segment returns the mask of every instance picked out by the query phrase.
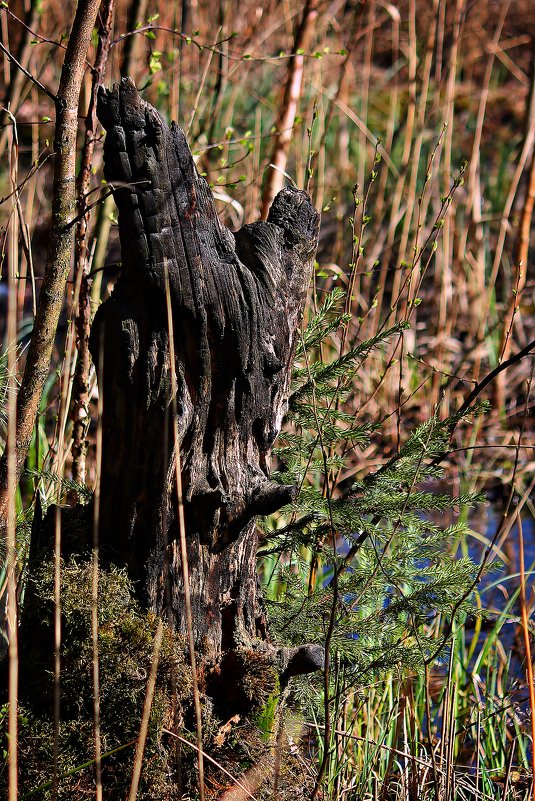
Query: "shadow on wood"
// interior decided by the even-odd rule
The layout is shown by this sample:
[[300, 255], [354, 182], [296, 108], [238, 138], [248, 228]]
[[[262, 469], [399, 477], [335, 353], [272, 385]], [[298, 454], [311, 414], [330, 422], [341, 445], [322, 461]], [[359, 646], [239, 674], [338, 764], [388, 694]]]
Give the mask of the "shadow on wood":
[[[96, 365], [103, 346], [103, 441], [100, 522], [102, 560], [127, 566], [144, 606], [170, 618], [179, 633], [185, 631], [184, 594], [179, 544], [168, 323], [166, 307], [166, 270], [170, 288], [178, 386], [177, 406], [195, 642], [205, 666], [234, 664], [228, 653], [250, 648], [272, 653], [275, 662], [282, 652], [267, 645], [267, 625], [257, 585], [255, 515], [271, 513], [292, 500], [294, 489], [269, 479], [268, 457], [285, 412], [293, 357], [318, 239], [319, 218], [306, 193], [289, 187], [276, 196], [267, 221], [247, 225], [233, 235], [219, 220], [209, 186], [198, 173], [182, 130], [173, 122], [169, 128], [159, 113], [139, 96], [131, 80], [124, 78], [120, 85], [99, 94], [98, 115], [107, 132], [105, 143], [105, 172], [118, 208], [123, 269], [110, 299], [99, 308], [92, 330], [91, 351]], [[320, 667], [316, 653], [311, 663], [304, 658], [308, 670]]]

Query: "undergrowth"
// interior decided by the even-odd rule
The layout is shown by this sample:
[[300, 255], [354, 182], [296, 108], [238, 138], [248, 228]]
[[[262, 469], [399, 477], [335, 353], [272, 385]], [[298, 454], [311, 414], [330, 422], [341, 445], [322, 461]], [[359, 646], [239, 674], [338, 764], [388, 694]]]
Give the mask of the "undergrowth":
[[331, 657], [327, 675], [293, 679], [288, 698], [314, 753], [326, 769], [321, 798], [375, 799], [379, 792], [398, 797], [449, 798], [493, 797], [497, 787], [505, 788], [504, 798], [523, 798], [529, 791], [529, 740], [525, 727], [528, 710], [507, 678], [510, 656], [503, 661], [500, 635], [504, 622], [512, 620], [515, 597], [500, 614], [484, 605], [480, 581], [490, 585], [489, 570], [500, 570], [500, 561], [478, 563], [467, 553], [458, 553], [458, 546], [472, 537], [467, 509], [484, 501], [482, 494], [460, 491], [455, 497], [440, 490], [452, 434], [457, 425], [488, 411], [488, 404], [475, 402], [465, 419], [431, 417], [411, 434], [396, 455], [358, 482], [343, 476], [356, 448], [365, 449], [379, 427], [360, 423], [344, 411], [344, 401], [353, 384], [355, 371], [366, 369], [365, 354], [382, 345], [382, 340], [354, 347], [348, 357], [326, 362], [319, 351], [346, 321], [339, 311], [344, 297], [334, 291], [310, 321], [302, 339], [290, 400], [287, 426], [277, 441], [278, 479], [301, 487], [296, 503], [262, 525], [260, 564], [273, 632], [278, 640], [294, 645], [307, 641], [328, 642]]
[[[57, 788], [52, 777], [54, 744], [53, 697], [54, 566], [50, 560], [33, 570], [26, 587], [25, 614], [41, 624], [27, 640], [21, 658], [21, 703], [19, 719], [20, 798], [53, 799], [94, 798], [93, 646], [91, 632], [92, 562], [74, 557], [61, 568], [62, 626], [61, 672], [61, 716], [57, 746]], [[158, 622], [154, 615], [143, 612], [134, 597], [131, 583], [122, 571], [113, 569], [99, 571], [98, 639], [100, 690], [100, 731], [102, 742], [102, 770], [103, 784], [110, 796], [123, 797], [130, 786], [133, 756], [139, 731]], [[175, 725], [174, 717], [188, 708], [191, 691], [191, 676], [183, 658], [184, 642], [165, 628], [159, 657], [158, 678], [148, 728], [146, 759], [138, 799], [178, 799], [170, 768], [173, 763], [175, 745], [166, 740], [161, 729]], [[6, 787], [7, 773], [5, 761], [0, 774], [0, 786]], [[1, 735], [5, 750], [7, 732], [4, 718]], [[191, 754], [186, 752], [182, 758], [191, 761]]]
[[[322, 233], [307, 324], [298, 347], [288, 420], [274, 450], [278, 479], [301, 487], [297, 503], [261, 524], [259, 564], [274, 637], [279, 643], [326, 642], [330, 654], [325, 678], [293, 679], [286, 693], [286, 739], [279, 737], [280, 753], [293, 752], [294, 785], [311, 794], [321, 765], [323, 798], [353, 801], [487, 801], [524, 801], [533, 790], [530, 704], [523, 669], [527, 656], [520, 637], [519, 594], [535, 566], [519, 575], [510, 549], [514, 530], [501, 520], [490, 534], [478, 489], [492, 479], [506, 498], [504, 517], [521, 523], [520, 506], [532, 526], [532, 446], [526, 445], [531, 405], [531, 360], [520, 360], [485, 390], [494, 403], [490, 414], [477, 401], [460, 421], [454, 413], [479, 378], [529, 342], [533, 322], [530, 188], [535, 176], [533, 148], [534, 18], [530, 3], [419, 2], [322, 4], [304, 53], [292, 52], [303, 9], [294, 3], [207, 3], [181, 4], [157, 3], [139, 17], [140, 2], [120, 8], [105, 83], [127, 71], [152, 103], [186, 128], [201, 170], [213, 187], [221, 216], [235, 228], [258, 217], [263, 186], [272, 179], [272, 153], [288, 66], [303, 56], [303, 78], [284, 169], [323, 212]], [[68, 409], [76, 362], [77, 274], [73, 274], [22, 480], [17, 491], [17, 582], [21, 604], [38, 603], [46, 642], [33, 642], [38, 658], [20, 656], [27, 683], [20, 715], [21, 797], [52, 797], [53, 751], [52, 669], [54, 603], [50, 562], [25, 579], [34, 503], [88, 499], [95, 480], [95, 373], [91, 370], [83, 436], [90, 445], [79, 469], [86, 482], [70, 482], [74, 420]], [[7, 343], [0, 356], [0, 438], [4, 443], [10, 403], [9, 347], [20, 376], [43, 269], [52, 169], [54, 108], [47, 96], [4, 57], [2, 69], [11, 116], [0, 134], [1, 260], [17, 280], [16, 343]], [[157, 622], [138, 607], [123, 573], [101, 571], [99, 589], [103, 774], [123, 795], [129, 784], [137, 736]], [[60, 798], [94, 797], [90, 563], [80, 560], [62, 564], [62, 710], [57, 759]], [[70, 16], [62, 4], [31, 2], [26, 27], [18, 21], [16, 4], [1, 3], [2, 38], [46, 87], [57, 83]], [[165, 766], [173, 747], [161, 732], [175, 713], [166, 701], [173, 674], [186, 710], [191, 686], [187, 668], [177, 656], [184, 646], [165, 631], [139, 798], [173, 797]], [[100, 132], [86, 197], [97, 204], [86, 247], [92, 311], [113, 287], [118, 250], [116, 220], [103, 181]], [[220, 748], [234, 754], [236, 772], [255, 763], [232, 725]], [[51, 693], [46, 700], [31, 695], [32, 672], [47, 671]], [[7, 564], [1, 543], [0, 599], [6, 599]], [[481, 579], [499, 560], [506, 562], [510, 575]], [[467, 165], [452, 202], [452, 172], [467, 159]], [[301, 753], [314, 765], [298, 777]], [[6, 708], [1, 707], [0, 724], [5, 748]], [[124, 37], [126, 12], [136, 36]]]

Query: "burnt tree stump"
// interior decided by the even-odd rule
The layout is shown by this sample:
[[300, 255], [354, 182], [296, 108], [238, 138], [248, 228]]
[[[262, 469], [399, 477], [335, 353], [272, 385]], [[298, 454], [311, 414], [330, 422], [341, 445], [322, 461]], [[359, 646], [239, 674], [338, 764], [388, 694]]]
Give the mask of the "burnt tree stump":
[[[99, 94], [98, 116], [106, 131], [104, 171], [118, 206], [123, 269], [111, 296], [98, 310], [91, 333], [91, 353], [97, 366], [102, 346], [103, 440], [100, 513], [101, 558], [126, 566], [144, 604], [159, 615], [170, 615], [178, 631], [186, 630], [177, 507], [168, 318], [166, 307], [166, 271], [171, 298], [177, 382], [177, 407], [191, 592], [196, 646], [205, 665], [221, 664], [222, 657], [267, 641], [266, 623], [257, 584], [255, 516], [273, 512], [291, 500], [294, 490], [269, 479], [268, 458], [285, 410], [294, 351], [318, 240], [319, 218], [306, 193], [289, 187], [275, 197], [267, 222], [255, 222], [232, 234], [219, 220], [209, 186], [198, 173], [183, 132], [174, 122], [169, 127], [159, 113], [140, 97], [130, 78]], [[304, 672], [321, 667], [321, 649], [314, 645], [298, 654], [280, 649], [281, 672]]]

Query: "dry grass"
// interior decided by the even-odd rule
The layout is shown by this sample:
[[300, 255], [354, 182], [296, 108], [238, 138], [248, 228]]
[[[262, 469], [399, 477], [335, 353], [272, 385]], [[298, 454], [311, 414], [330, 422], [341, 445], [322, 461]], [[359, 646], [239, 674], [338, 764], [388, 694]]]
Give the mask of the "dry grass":
[[[412, 327], [368, 359], [345, 406], [359, 421], [382, 422], [381, 435], [336, 478], [339, 483], [362, 476], [386, 461], [414, 426], [438, 410], [445, 415], [456, 410], [479, 379], [533, 340], [535, 273], [530, 237], [535, 173], [535, 19], [531, 0], [450, 0], [318, 4], [305, 35], [305, 52], [290, 60], [304, 8], [286, 0], [214, 4], [204, 0], [182, 4], [121, 2], [116, 7], [104, 82], [116, 81], [126, 70], [143, 89], [143, 96], [187, 129], [199, 166], [214, 189], [222, 219], [233, 227], [257, 219], [270, 186], [277, 141], [284, 141], [283, 157], [276, 156], [277, 168], [309, 191], [324, 219], [309, 312], [334, 285], [349, 290], [347, 305], [352, 320], [331, 346], [337, 353], [406, 318]], [[524, 733], [512, 707], [497, 727], [507, 740], [492, 752], [492, 739], [472, 738], [471, 781], [461, 769], [468, 729], [498, 718], [501, 687], [495, 687], [493, 669], [502, 677], [509, 664], [500, 649], [499, 624], [478, 645], [482, 676], [468, 675], [475, 649], [456, 631], [464, 667], [455, 677], [452, 657], [446, 685], [432, 690], [417, 680], [371, 687], [366, 702], [351, 693], [336, 712], [331, 734], [339, 760], [327, 766], [329, 798], [359, 798], [413, 797], [417, 783], [446, 798], [528, 797], [523, 775], [515, 782], [509, 757]], [[1, 332], [10, 375], [21, 377], [45, 267], [53, 180], [54, 102], [74, 5], [50, 0], [44, 4], [15, 2], [0, 7], [1, 67], [4, 90], [0, 153]], [[92, 165], [82, 200], [87, 212], [85, 255], [70, 272], [50, 368], [26, 462], [41, 478], [22, 477], [16, 499], [17, 513], [32, 507], [38, 491], [51, 500], [58, 492], [56, 477], [73, 473], [73, 441], [89, 440], [87, 463], [74, 463], [74, 473], [92, 487], [96, 478], [97, 401], [94, 369], [86, 375], [88, 405], [71, 380], [84, 353], [78, 348], [76, 321], [85, 302], [93, 310], [112, 290], [120, 254], [113, 209], [103, 184], [101, 132], [97, 129]], [[448, 473], [455, 492], [466, 477], [471, 486], [528, 481], [534, 468], [531, 380], [534, 359], [527, 357], [514, 364], [486, 389], [493, 410], [471, 428], [457, 430]], [[1, 595], [15, 603], [13, 529], [10, 525], [9, 559], [2, 574]], [[90, 68], [86, 69], [80, 98], [78, 140], [80, 151], [92, 88]], [[426, 697], [433, 708], [437, 746], [423, 729]], [[14, 385], [7, 396], [8, 415], [0, 415], [3, 439], [13, 422]], [[16, 697], [16, 637], [11, 637], [12, 691]], [[525, 632], [529, 627], [530, 593], [521, 600]], [[476, 697], [478, 719], [467, 718], [466, 705]], [[16, 741], [16, 715], [10, 721], [11, 749]], [[93, 65], [97, 48], [94, 40], [86, 59]], [[520, 587], [530, 587], [523, 562]], [[26, 547], [18, 537], [19, 567]], [[293, 130], [273, 130], [281, 119]], [[397, 686], [405, 702], [389, 697]], [[7, 55], [6, 49], [22, 64], [22, 72]], [[81, 279], [88, 268], [93, 287]], [[13, 772], [10, 799], [17, 796]], [[287, 85], [301, 69], [299, 84]], [[426, 756], [418, 748], [428, 737]]]

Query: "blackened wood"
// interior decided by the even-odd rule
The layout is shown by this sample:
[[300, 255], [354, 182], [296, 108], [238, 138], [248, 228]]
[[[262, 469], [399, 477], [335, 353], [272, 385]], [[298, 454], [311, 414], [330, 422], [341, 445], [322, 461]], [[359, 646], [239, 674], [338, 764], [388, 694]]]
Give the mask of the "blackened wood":
[[169, 127], [158, 112], [141, 98], [129, 78], [99, 95], [98, 116], [105, 128], [105, 176], [113, 187], [118, 210], [122, 257], [122, 272], [110, 299], [99, 308], [93, 327], [90, 344], [95, 365], [103, 341], [103, 439], [100, 530], [103, 557], [127, 566], [146, 604], [160, 614], [171, 611], [177, 629], [184, 631], [182, 571], [179, 557], [171, 405], [171, 378], [164, 275], [168, 271], [172, 306], [178, 388], [177, 405], [192, 599], [196, 641], [209, 663], [217, 663], [225, 650], [246, 647], [266, 638], [265, 621], [257, 589], [255, 515], [273, 512], [291, 500], [294, 488], [279, 485], [269, 479], [268, 458], [285, 410], [295, 344], [317, 244], [319, 217], [305, 192], [286, 188], [275, 198], [267, 221], [252, 223], [233, 235], [219, 220], [209, 186], [198, 173], [182, 130], [174, 123]]

